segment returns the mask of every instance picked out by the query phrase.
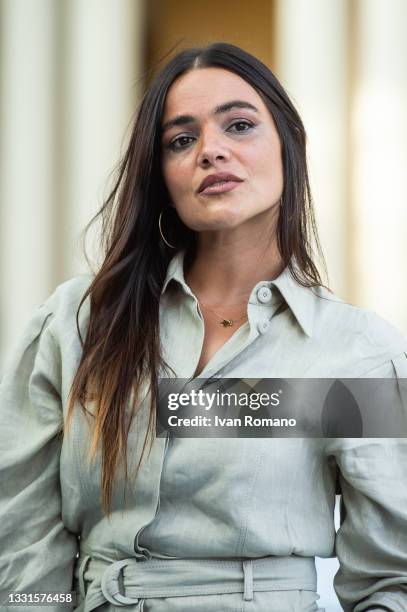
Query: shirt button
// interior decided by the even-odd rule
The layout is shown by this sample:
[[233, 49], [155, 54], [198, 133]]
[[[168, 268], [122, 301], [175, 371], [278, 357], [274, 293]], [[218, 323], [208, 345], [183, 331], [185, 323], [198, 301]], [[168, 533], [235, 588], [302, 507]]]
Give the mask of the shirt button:
[[264, 286], [257, 291], [257, 297], [260, 303], [267, 303], [271, 300], [272, 294], [271, 290], [268, 287]]
[[258, 327], [258, 331], [261, 333], [265, 333], [268, 329], [270, 325], [269, 321], [267, 320], [259, 322]]

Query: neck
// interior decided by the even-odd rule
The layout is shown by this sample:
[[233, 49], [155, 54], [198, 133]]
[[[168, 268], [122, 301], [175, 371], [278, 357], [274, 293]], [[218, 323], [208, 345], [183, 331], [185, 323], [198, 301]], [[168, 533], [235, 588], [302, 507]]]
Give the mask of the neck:
[[248, 241], [206, 234], [198, 235], [196, 246], [186, 255], [184, 272], [187, 284], [198, 298], [208, 305], [231, 305], [247, 302], [253, 287], [260, 281], [273, 280], [279, 276], [285, 267], [277, 247], [276, 240], [268, 241], [264, 239], [253, 240]]

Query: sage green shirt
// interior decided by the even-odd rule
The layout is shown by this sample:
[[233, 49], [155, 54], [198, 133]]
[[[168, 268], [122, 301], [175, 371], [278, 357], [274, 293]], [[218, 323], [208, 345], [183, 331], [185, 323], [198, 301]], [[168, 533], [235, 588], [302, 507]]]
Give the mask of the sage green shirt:
[[[118, 474], [113, 493], [113, 513], [109, 520], [100, 509], [100, 455], [93, 466], [85, 460], [90, 430], [80, 410], [75, 413], [71, 433], [62, 438], [60, 430], [70, 387], [82, 353], [75, 318], [79, 302], [91, 279], [86, 274], [63, 283], [33, 314], [8, 362], [0, 390], [0, 591], [61, 591], [76, 588], [81, 594], [77, 610], [114, 609], [101, 594], [101, 576], [83, 570], [85, 557], [109, 562], [134, 557], [186, 558], [287, 556], [312, 557], [338, 556], [340, 567], [334, 586], [344, 610], [360, 612], [386, 606], [393, 612], [407, 611], [407, 439], [276, 439], [157, 439], [135, 482], [130, 479], [123, 506], [124, 478]], [[200, 376], [243, 378], [361, 377], [398, 378], [401, 386], [407, 376], [407, 342], [394, 328], [375, 313], [349, 305], [324, 289], [310, 290], [295, 283], [287, 269], [275, 280], [256, 283], [248, 301], [248, 319], [209, 361]], [[170, 263], [160, 302], [160, 331], [164, 357], [180, 378], [192, 377], [199, 360], [205, 330], [194, 296], [184, 280], [182, 251]], [[235, 610], [259, 611], [317, 610], [317, 595], [292, 591], [257, 594], [258, 599], [242, 608], [241, 596], [224, 594], [221, 601], [213, 595], [145, 599], [144, 606], [127, 608], [144, 612], [204, 610], [208, 612]], [[138, 462], [149, 415], [145, 398], [129, 433], [129, 474]], [[340, 482], [346, 515], [336, 535], [333, 518], [337, 474]], [[90, 304], [86, 301], [80, 316], [82, 334], [86, 333]], [[45, 610], [68, 609], [49, 606]]]

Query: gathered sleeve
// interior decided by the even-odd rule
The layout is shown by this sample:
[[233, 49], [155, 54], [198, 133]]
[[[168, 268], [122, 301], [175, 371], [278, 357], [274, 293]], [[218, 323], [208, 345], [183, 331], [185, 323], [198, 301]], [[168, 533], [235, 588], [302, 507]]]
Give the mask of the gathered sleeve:
[[[50, 329], [54, 314], [52, 310], [52, 300], [50, 297], [32, 316], [7, 363], [0, 387], [0, 609], [15, 610], [7, 605], [7, 591], [38, 593], [71, 591], [73, 582], [73, 568], [78, 547], [77, 536], [66, 529], [63, 523], [61, 513], [60, 462], [63, 417], [60, 394], [61, 386], [61, 368], [59, 347]], [[61, 609], [60, 605], [48, 605], [40, 608], [49, 611]], [[20, 605], [19, 610], [27, 608]]]
[[[391, 612], [405, 612], [407, 608], [407, 438], [349, 438], [330, 440], [330, 451], [335, 457], [339, 472], [339, 481], [342, 497], [341, 524], [336, 537], [336, 552], [340, 566], [334, 580], [334, 588], [345, 612], [358, 612], [387, 610]], [[403, 352], [368, 376], [395, 378], [406, 410], [407, 354]]]

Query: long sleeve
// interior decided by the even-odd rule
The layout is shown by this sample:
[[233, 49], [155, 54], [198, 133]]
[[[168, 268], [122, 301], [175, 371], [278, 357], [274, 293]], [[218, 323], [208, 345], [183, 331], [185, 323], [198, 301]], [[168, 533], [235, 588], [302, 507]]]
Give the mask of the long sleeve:
[[[73, 568], [78, 546], [77, 537], [64, 527], [61, 512], [60, 467], [62, 412], [60, 395], [61, 377], [60, 351], [50, 329], [53, 317], [51, 296], [35, 313], [28, 323], [20, 340], [7, 364], [0, 388], [0, 609], [13, 610], [4, 599], [6, 591], [45, 592], [60, 592], [72, 590]], [[42, 609], [49, 611], [60, 610], [61, 606], [47, 606]], [[19, 610], [33, 608], [28, 606], [19, 606]]]
[[[407, 605], [407, 438], [354, 438], [354, 439], [332, 440], [332, 450], [338, 466], [344, 516], [336, 538], [336, 552], [341, 566], [334, 579], [335, 590], [345, 612], [354, 612], [388, 610], [392, 612], [406, 612]], [[403, 352], [389, 362], [377, 371], [370, 373], [368, 377], [397, 377], [397, 384], [404, 399], [407, 374], [407, 355]]]

